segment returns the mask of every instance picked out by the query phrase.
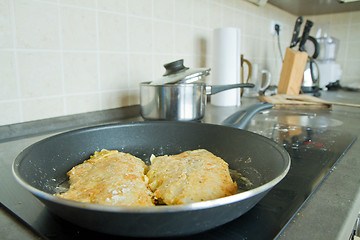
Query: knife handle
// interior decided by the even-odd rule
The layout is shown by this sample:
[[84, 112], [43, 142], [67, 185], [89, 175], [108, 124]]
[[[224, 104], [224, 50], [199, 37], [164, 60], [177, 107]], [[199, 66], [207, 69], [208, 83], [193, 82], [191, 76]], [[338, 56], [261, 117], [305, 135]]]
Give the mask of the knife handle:
[[299, 47], [299, 51], [305, 51], [305, 43], [307, 40], [309, 36], [310, 29], [312, 28], [313, 24], [313, 22], [309, 20], [308, 21], [307, 19], [306, 24], [304, 28], [303, 34], [301, 38]]
[[298, 38], [300, 30], [301, 24], [303, 23], [303, 19], [301, 15], [300, 17], [298, 17], [295, 23], [295, 24], [292, 37], [290, 45], [290, 48], [295, 47], [298, 42]]

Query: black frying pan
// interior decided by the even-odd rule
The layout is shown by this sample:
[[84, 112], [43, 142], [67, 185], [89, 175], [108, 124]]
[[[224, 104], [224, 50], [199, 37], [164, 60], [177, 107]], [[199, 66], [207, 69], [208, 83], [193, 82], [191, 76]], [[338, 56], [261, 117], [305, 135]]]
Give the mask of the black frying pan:
[[[87, 128], [68, 132], [45, 139], [32, 145], [19, 154], [13, 164], [13, 173], [18, 182], [44, 203], [52, 212], [73, 223], [92, 230], [117, 235], [149, 237], [170, 236], [176, 236], [196, 233], [216, 227], [237, 218], [249, 210], [265, 196], [268, 191], [284, 178], [290, 167], [290, 157], [284, 149], [269, 139], [253, 133], [227, 126], [216, 125], [191, 122], [163, 122], [144, 122], [106, 125]], [[74, 166], [89, 158], [94, 152], [103, 149], [115, 149], [133, 154], [147, 162], [151, 155], [177, 154], [187, 150], [206, 149], [228, 162], [230, 169], [240, 172], [253, 183], [251, 189], [228, 197], [185, 205], [146, 207], [117, 207], [77, 202], [57, 197], [53, 195], [67, 179], [66, 172]], [[268, 105], [257, 105], [253, 113], [269, 107]], [[243, 114], [239, 113], [226, 121], [236, 122], [235, 118]]]

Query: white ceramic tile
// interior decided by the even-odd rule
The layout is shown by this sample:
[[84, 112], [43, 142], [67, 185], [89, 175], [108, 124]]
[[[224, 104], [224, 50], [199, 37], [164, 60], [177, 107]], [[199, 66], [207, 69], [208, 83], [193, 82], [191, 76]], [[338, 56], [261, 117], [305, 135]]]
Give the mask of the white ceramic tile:
[[357, 60], [355, 59], [359, 60], [360, 52], [359, 43], [357, 42], [349, 42], [347, 45], [347, 56], [348, 60]]
[[204, 57], [207, 55], [211, 48], [209, 40], [211, 37], [212, 31], [209, 31], [201, 28], [201, 29], [194, 28], [194, 39], [193, 43], [194, 43], [193, 51], [195, 56], [200, 57], [198, 56]]
[[211, 1], [209, 5], [209, 27], [213, 29], [218, 28], [223, 26], [223, 8], [221, 5], [214, 3], [216, 2]]
[[349, 41], [360, 42], [360, 23], [352, 23], [350, 26], [349, 33], [349, 37], [348, 39]]
[[99, 94], [86, 94], [82, 95], [77, 95], [67, 96], [66, 99], [66, 104], [67, 114], [75, 114], [79, 113], [95, 111], [100, 110], [100, 103]]
[[159, 19], [171, 21], [174, 19], [174, 0], [156, 0], [153, 2], [154, 6], [154, 18]]
[[[332, 25], [329, 30], [328, 34], [331, 36], [336, 38], [342, 42], [347, 41], [348, 37], [348, 27], [343, 25]], [[352, 30], [351, 33], [349, 34], [352, 34]]]
[[69, 94], [76, 93], [80, 93], [93, 92], [98, 90], [98, 78], [97, 55], [94, 53], [64, 53], [63, 57], [64, 61], [64, 85], [65, 93]]
[[99, 46], [100, 50], [113, 51], [127, 51], [127, 24], [126, 17], [122, 15], [117, 14], [113, 14], [106, 12], [107, 13], [98, 12], [99, 34]]
[[61, 7], [61, 17], [62, 37], [63, 47], [64, 49], [83, 50], [97, 50], [96, 27], [96, 12], [91, 10], [67, 7]]
[[169, 54], [173, 53], [174, 49], [174, 23], [154, 21], [154, 42], [153, 40], [154, 45], [154, 52], [157, 53], [162, 53]]
[[178, 54], [192, 54], [193, 52], [193, 41], [194, 43], [193, 36], [193, 28], [186, 25], [175, 25], [175, 53]]
[[236, 26], [235, 19], [235, 13], [236, 13], [234, 9], [232, 8], [223, 8], [222, 15], [223, 26], [226, 27], [234, 27]]
[[131, 105], [135, 105], [140, 104], [140, 94], [138, 90], [129, 90], [128, 95], [128, 99], [129, 103], [127, 104]]
[[111, 11], [122, 13], [126, 13], [127, 11], [127, 0], [98, 0], [97, 5], [98, 3], [98, 9], [102, 10]]
[[21, 121], [19, 101], [12, 101], [10, 102], [0, 102], [0, 125], [5, 125], [10, 124], [17, 123]]
[[[265, 56], [264, 60], [266, 63], [269, 58], [274, 59], [275, 57], [279, 57], [280, 59], [280, 54], [277, 45], [277, 40], [275, 37], [271, 39], [265, 39], [264, 44], [264, 52]], [[282, 54], [285, 54], [285, 50], [287, 49], [282, 49]]]
[[[270, 27], [268, 26], [270, 25], [268, 20], [263, 18], [258, 18], [256, 22], [256, 23], [258, 27], [256, 34], [257, 37], [264, 39], [271, 37], [271, 35], [269, 31]], [[284, 28], [280, 30], [280, 34], [281, 38], [287, 39], [285, 31], [285, 27], [282, 27]], [[290, 37], [289, 38], [290, 40]]]
[[48, 96], [52, 96], [62, 94], [61, 66], [61, 58], [60, 53], [44, 52], [18, 52], [17, 54], [19, 74], [20, 86], [21, 92], [21, 96], [26, 98], [31, 97]]
[[101, 90], [113, 90], [128, 89], [128, 54], [104, 54], [106, 53], [100, 55], [100, 72], [101, 80], [100, 78], [101, 86]]
[[22, 102], [23, 115], [24, 121], [29, 121], [47, 118], [55, 117], [63, 115], [64, 113], [63, 99], [59, 97], [54, 97], [56, 98], [52, 98], [30, 99], [25, 99], [27, 100]]
[[255, 17], [252, 15], [247, 13], [243, 15], [245, 20], [244, 28], [242, 32], [243, 35], [248, 37], [251, 36], [255, 35], [257, 30], [255, 29], [258, 27], [255, 21]]
[[0, 35], [0, 49], [3, 48], [8, 48], [13, 47], [12, 28], [12, 24], [10, 11], [10, 7], [9, 0], [4, 0], [0, 1], [0, 30], [1, 28]]
[[[78, 7], [93, 8], [95, 8], [96, 4], [95, 0], [60, 0], [60, 4], [65, 5], [70, 5]], [[102, 1], [104, 0], [99, 0]]]
[[[314, 15], [313, 20], [316, 25], [323, 25], [325, 28], [325, 25], [331, 24], [332, 20], [332, 14], [324, 14], [326, 15], [321, 15], [315, 16]], [[308, 17], [311, 18], [312, 20], [312, 17]]]
[[351, 15], [350, 19], [351, 23], [360, 23], [360, 11], [354, 11], [356, 12], [351, 12], [350, 15]]
[[349, 12], [345, 13], [341, 13], [333, 14], [332, 17], [332, 24], [348, 24], [350, 21], [350, 16]]
[[360, 64], [360, 60], [355, 60], [351, 61], [347, 61], [345, 66], [343, 66], [343, 75], [353, 77], [359, 77], [360, 75], [360, 70], [359, 66]]
[[[263, 18], [270, 19], [271, 12], [273, 11], [274, 6], [270, 4], [268, 4], [263, 7], [262, 8], [263, 10], [260, 16]], [[289, 21], [289, 24], [293, 25], [293, 23]], [[293, 14], [292, 16], [294, 16]]]
[[139, 89], [139, 83], [141, 82], [152, 81], [153, 79], [153, 70], [152, 57], [149, 53], [149, 55], [141, 54], [131, 54], [129, 57], [129, 88], [132, 89]]
[[175, 0], [174, 3], [175, 7], [174, 16], [175, 23], [176, 22], [184, 24], [192, 24], [193, 14], [193, 5], [194, 1], [192, 0]]
[[60, 1], [58, 0], [39, 0], [41, 1], [50, 3], [55, 4], [56, 4]]
[[129, 98], [128, 91], [126, 90], [121, 90], [123, 91], [109, 92], [105, 92], [101, 93], [101, 99], [102, 109], [109, 109], [121, 107], [129, 105]]
[[14, 0], [14, 8], [16, 28], [16, 41], [17, 47], [24, 48], [45, 48], [58, 49], [60, 45], [59, 44], [59, 31], [58, 6], [53, 4], [49, 4], [45, 2], [34, 1], [30, 0]]
[[249, 5], [247, 1], [234, 1], [234, 8], [238, 9], [237, 10], [242, 12], [247, 10], [248, 5]]
[[18, 94], [18, 89], [16, 76], [16, 72], [14, 58], [14, 53], [10, 51], [0, 51], [0, 87], [0, 100], [5, 100], [16, 99], [19, 97]]
[[236, 6], [236, 0], [222, 0], [221, 3], [221, 4], [225, 5], [230, 8], [235, 8]]
[[135, 15], [143, 17], [152, 17], [153, 6], [152, 3], [154, 1], [146, 0], [129, 0], [128, 3], [128, 13], [132, 15]]
[[206, 27], [210, 26], [209, 25], [209, 5], [207, 0], [196, 0], [198, 1], [194, 1], [193, 6], [194, 10], [193, 11], [193, 24], [197, 26]]
[[134, 17], [129, 17], [128, 20], [129, 20], [128, 24], [129, 28], [129, 50], [132, 52], [151, 52], [153, 44], [152, 39], [152, 24], [151, 20]]
[[[263, 7], [260, 7], [254, 4], [250, 3], [248, 3], [246, 9], [247, 12], [250, 12], [254, 14], [259, 14], [259, 10], [260, 12]], [[280, 9], [278, 9], [281, 11], [284, 11]]]
[[[347, 53], [346, 49], [347, 51], [348, 44], [339, 44], [339, 46], [336, 57], [336, 61], [346, 61], [348, 58]], [[342, 43], [344, 43], [343, 41]]]
[[261, 48], [259, 44], [261, 40], [254, 37], [248, 37], [244, 43], [243, 47], [240, 52], [243, 54], [245, 59], [251, 59], [257, 56], [257, 54], [260, 54], [262, 50], [259, 48]]

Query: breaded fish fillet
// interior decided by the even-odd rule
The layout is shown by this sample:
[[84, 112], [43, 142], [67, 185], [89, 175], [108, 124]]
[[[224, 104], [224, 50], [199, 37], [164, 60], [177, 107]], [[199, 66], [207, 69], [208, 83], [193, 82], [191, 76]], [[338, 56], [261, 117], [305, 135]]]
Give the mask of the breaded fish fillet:
[[116, 151], [103, 150], [96, 153], [83, 163], [74, 167], [67, 173], [69, 177], [70, 187], [68, 191], [57, 195], [57, 196], [68, 199], [85, 202], [118, 206], [154, 206], [152, 193], [148, 187], [148, 180], [145, 174], [147, 167], [142, 160], [129, 154]]
[[225, 161], [208, 151], [200, 148], [199, 150], [187, 151], [177, 155], [167, 156], [167, 155], [154, 158], [147, 174], [149, 181], [149, 186], [154, 193], [154, 197], [161, 203], [171, 205], [184, 204], [215, 199], [231, 195], [237, 193], [237, 185], [230, 176], [228, 165]]

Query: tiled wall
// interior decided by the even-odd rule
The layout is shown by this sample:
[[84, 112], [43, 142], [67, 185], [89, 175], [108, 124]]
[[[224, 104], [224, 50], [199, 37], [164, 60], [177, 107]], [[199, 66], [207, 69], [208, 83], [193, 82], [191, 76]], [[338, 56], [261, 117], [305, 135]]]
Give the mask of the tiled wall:
[[271, 70], [275, 84], [280, 76], [281, 61], [275, 37], [270, 34], [270, 20], [275, 19], [283, 24], [281, 38], [283, 51], [289, 43], [293, 24], [296, 17], [268, 4], [263, 8], [241, 0], [23, 0], [0, 0], [0, 125], [9, 124], [46, 118], [131, 105], [139, 103], [139, 82], [149, 81], [162, 75], [164, 63], [183, 58], [186, 66], [197, 67], [211, 67], [212, 33], [214, 28], [226, 26], [239, 27], [242, 32], [242, 52], [250, 61]]

